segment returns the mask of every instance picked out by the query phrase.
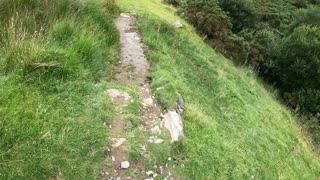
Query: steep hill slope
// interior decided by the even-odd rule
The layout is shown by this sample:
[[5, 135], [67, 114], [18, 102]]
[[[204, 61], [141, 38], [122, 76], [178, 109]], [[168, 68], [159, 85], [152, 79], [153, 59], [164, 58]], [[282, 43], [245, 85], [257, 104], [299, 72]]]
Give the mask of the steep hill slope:
[[[297, 124], [295, 118], [286, 108], [276, 101], [274, 97], [256, 77], [250, 70], [235, 67], [232, 63], [208, 46], [202, 40], [188, 24], [174, 15], [174, 9], [163, 4], [158, 0], [117, 0], [122, 10], [139, 14], [138, 26], [144, 37], [144, 41], [149, 48], [148, 51], [153, 73], [153, 82], [152, 86], [158, 100], [167, 108], [172, 107], [179, 94], [183, 95], [187, 104], [187, 110], [185, 116], [185, 139], [171, 146], [171, 153], [178, 166], [178, 171], [182, 177], [193, 179], [259, 179], [263, 178], [274, 179], [317, 179], [320, 175], [320, 164], [318, 156], [314, 154], [308, 140]], [[185, 26], [181, 29], [176, 29], [172, 24], [179, 19]]]

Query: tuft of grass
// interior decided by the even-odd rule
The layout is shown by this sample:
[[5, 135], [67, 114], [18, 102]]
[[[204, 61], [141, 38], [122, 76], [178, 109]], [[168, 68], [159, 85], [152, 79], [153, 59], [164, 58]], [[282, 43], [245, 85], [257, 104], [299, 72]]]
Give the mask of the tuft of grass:
[[113, 24], [113, 20], [118, 14], [117, 8], [112, 0], [55, 0], [51, 1], [29, 0], [0, 0], [0, 129], [0, 179], [95, 179], [98, 175], [104, 155], [105, 146], [108, 141], [108, 130], [104, 127], [104, 123], [110, 124], [115, 110], [105, 91], [112, 85], [108, 82], [112, 79], [112, 68], [118, 60], [119, 44], [119, 35]]
[[129, 159], [132, 161], [139, 161], [141, 157], [141, 155], [138, 149], [131, 149], [129, 152]]
[[[157, 97], [166, 108], [170, 107], [177, 98], [178, 93], [182, 94], [188, 107], [184, 115], [184, 125], [185, 139], [181, 143], [154, 148], [157, 156], [157, 161], [163, 161], [164, 157], [171, 154], [175, 160], [186, 166], [179, 166], [178, 170], [183, 178], [191, 179], [317, 179], [320, 174], [320, 164], [318, 155], [313, 152], [309, 140], [298, 125], [294, 116], [282, 105], [276, 99], [273, 92], [269, 92], [250, 70], [233, 65], [232, 62], [213, 50], [209, 45], [205, 44], [192, 27], [175, 15], [175, 9], [162, 4], [160, 0], [118, 0], [118, 4], [123, 10], [138, 13], [138, 26], [144, 37], [144, 41], [149, 48], [148, 53], [152, 68], [153, 83], [152, 87]], [[179, 19], [185, 26], [181, 29], [176, 29], [172, 24]]]

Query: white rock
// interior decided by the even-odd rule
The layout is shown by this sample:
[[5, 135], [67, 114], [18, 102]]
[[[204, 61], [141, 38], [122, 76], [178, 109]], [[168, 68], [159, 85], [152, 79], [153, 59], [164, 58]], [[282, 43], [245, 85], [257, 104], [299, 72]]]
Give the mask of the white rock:
[[107, 89], [107, 94], [111, 97], [112, 101], [112, 102], [117, 103], [128, 103], [132, 98], [128, 93], [115, 89], [109, 89], [108, 91]]
[[115, 157], [113, 155], [111, 158], [112, 162], [115, 162]]
[[160, 144], [164, 142], [164, 140], [162, 139], [157, 138], [153, 137], [150, 137], [148, 141], [150, 143], [156, 144]]
[[121, 177], [116, 177], [116, 180], [121, 180]]
[[146, 106], [153, 106], [153, 99], [152, 98], [148, 98], [143, 100], [143, 105]]
[[121, 162], [121, 167], [122, 169], [126, 169], [130, 167], [130, 163], [128, 161], [125, 161]]
[[129, 18], [130, 16], [129, 15], [125, 13], [121, 13], [120, 16], [122, 17]]
[[154, 134], [161, 134], [161, 131], [159, 126], [158, 125], [156, 126], [152, 128], [151, 127], [151, 132]]
[[126, 140], [125, 138], [112, 138], [113, 142], [114, 142], [111, 146], [115, 148], [116, 147], [118, 147], [122, 145]]
[[164, 115], [164, 121], [163, 119], [164, 127], [170, 132], [171, 138], [171, 142], [174, 142], [179, 140], [179, 138], [183, 136], [183, 128], [182, 117], [175, 111], [170, 111]]
[[143, 145], [142, 148], [143, 152], [144, 151], [148, 150], [146, 149], [146, 145]]
[[146, 174], [149, 176], [154, 174], [154, 172], [150, 170], [151, 171], [147, 171]]
[[183, 25], [180, 21], [176, 21], [174, 24], [175, 27], [178, 28], [182, 28], [183, 26]]

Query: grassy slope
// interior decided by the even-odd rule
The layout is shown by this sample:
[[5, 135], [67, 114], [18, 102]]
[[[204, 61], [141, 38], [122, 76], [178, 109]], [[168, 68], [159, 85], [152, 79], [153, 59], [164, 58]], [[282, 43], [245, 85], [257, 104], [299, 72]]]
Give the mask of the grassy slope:
[[[118, 61], [118, 33], [111, 22], [117, 15], [115, 6], [108, 0], [58, 0], [48, 1], [26, 0], [0, 0], [0, 7], [0, 112], [0, 179], [48, 179], [52, 178], [73, 179], [94, 179], [99, 174], [105, 146], [108, 141], [108, 135], [103, 125], [104, 122], [110, 123], [112, 119], [113, 108], [109, 99], [104, 92], [112, 75], [113, 64]], [[36, 67], [36, 63], [59, 64], [59, 67]]]
[[[177, 94], [181, 93], [187, 102], [187, 110], [184, 115], [185, 121], [185, 140], [171, 147], [171, 152], [177, 162], [186, 166], [177, 168], [182, 176], [192, 179], [249, 179], [254, 178], [259, 179], [263, 178], [270, 179], [316, 179], [320, 177], [320, 165], [319, 158], [311, 150], [310, 145], [298, 126], [295, 119], [288, 110], [276, 101], [272, 93], [268, 92], [251, 71], [235, 67], [232, 63], [203, 43], [201, 39], [188, 24], [181, 20], [186, 26], [180, 30], [174, 28], [171, 24], [180, 18], [174, 15], [174, 9], [165, 5], [161, 4], [160, 0], [117, 0], [119, 6], [125, 11], [131, 11], [139, 14], [138, 25], [144, 37], [144, 41], [150, 48], [149, 54], [153, 70], [153, 87], [160, 102], [166, 107], [172, 107], [177, 98]], [[163, 87], [165, 89], [155, 90], [159, 87]]]

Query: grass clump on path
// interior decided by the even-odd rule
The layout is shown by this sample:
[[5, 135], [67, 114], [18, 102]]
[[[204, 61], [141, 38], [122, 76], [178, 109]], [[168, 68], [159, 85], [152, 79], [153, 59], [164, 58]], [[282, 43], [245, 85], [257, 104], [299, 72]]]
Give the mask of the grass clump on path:
[[113, 65], [118, 61], [118, 33], [113, 24], [113, 20], [117, 15], [118, 9], [112, 0], [54, 0], [50, 1], [30, 0], [0, 0], [0, 7], [0, 140], [0, 179], [92, 179], [98, 176], [108, 135], [103, 124], [105, 122], [110, 123], [114, 111], [110, 101], [105, 92], [108, 82], [111, 78]]
[[[123, 10], [138, 13], [138, 26], [148, 47], [149, 59], [152, 65], [153, 77], [153, 88], [159, 100], [166, 108], [173, 107], [179, 93], [182, 94], [187, 104], [187, 109], [184, 115], [185, 131], [185, 140], [171, 146], [171, 153], [178, 165], [178, 170], [183, 178], [194, 179], [317, 179], [320, 174], [320, 164], [318, 155], [314, 154], [308, 139], [303, 133], [297, 124], [295, 117], [284, 107], [276, 99], [255, 76], [250, 70], [235, 67], [232, 63], [203, 42], [194, 29], [174, 14], [174, 9], [163, 4], [158, 0], [118, 0], [118, 3]], [[172, 25], [178, 19], [186, 25], [181, 29], [177, 29]]]

